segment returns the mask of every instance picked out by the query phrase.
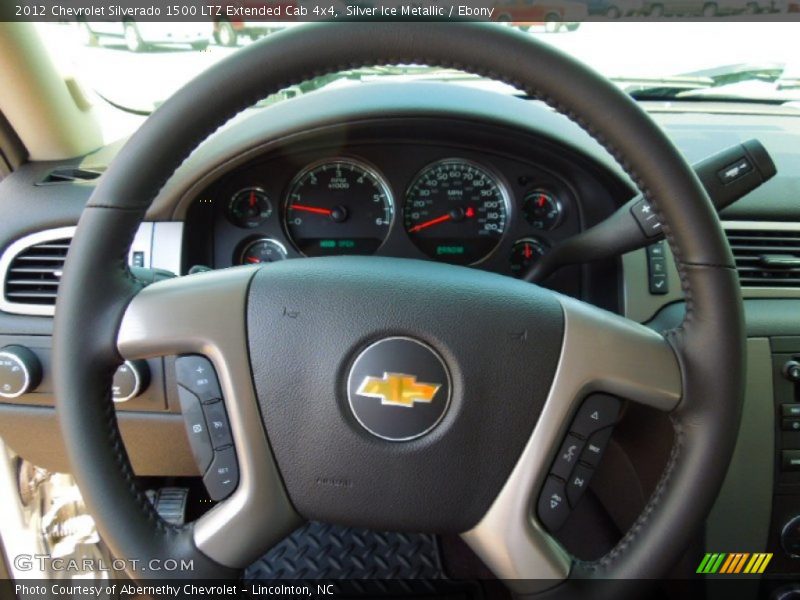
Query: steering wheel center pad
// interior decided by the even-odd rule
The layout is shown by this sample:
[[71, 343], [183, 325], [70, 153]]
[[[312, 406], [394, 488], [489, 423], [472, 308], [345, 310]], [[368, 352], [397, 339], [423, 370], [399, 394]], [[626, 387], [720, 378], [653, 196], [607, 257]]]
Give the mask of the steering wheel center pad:
[[[459, 533], [471, 529], [486, 512], [511, 471], [531, 433], [551, 387], [563, 340], [563, 313], [555, 294], [507, 277], [434, 263], [386, 258], [338, 257], [276, 263], [258, 271], [251, 284], [247, 311], [249, 346], [255, 386], [271, 445], [293, 505], [304, 518], [325, 522], [346, 523], [382, 530]], [[441, 421], [431, 431], [411, 441], [389, 442], [378, 439], [357, 422], [348, 402], [346, 386], [351, 365], [360, 351], [377, 341], [394, 336], [425, 342], [441, 356], [451, 375], [452, 399]], [[379, 380], [387, 374], [406, 374], [426, 383], [445, 386], [447, 382], [423, 374], [435, 357], [403, 364], [403, 357], [389, 355], [365, 374]], [[427, 408], [425, 401], [406, 406], [388, 406], [386, 397], [364, 399], [389, 420], [410, 417]]]

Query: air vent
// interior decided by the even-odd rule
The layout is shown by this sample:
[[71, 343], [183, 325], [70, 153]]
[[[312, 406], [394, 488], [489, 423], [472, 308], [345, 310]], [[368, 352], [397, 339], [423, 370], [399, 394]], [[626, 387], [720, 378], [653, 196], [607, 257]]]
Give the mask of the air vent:
[[12, 262], [6, 275], [5, 284], [5, 297], [7, 301], [21, 303], [33, 304], [54, 305], [58, 287], [70, 241], [68, 237], [31, 246], [19, 254]]
[[0, 310], [13, 313], [35, 315], [53, 315], [59, 283], [70, 242], [75, 231], [75, 227], [66, 227], [32, 234], [16, 241], [4, 252], [0, 261], [0, 274], [2, 285], [2, 296], [0, 296]]
[[77, 182], [86, 182], [98, 179], [102, 174], [102, 169], [92, 169], [65, 167], [53, 169], [44, 179], [39, 182], [39, 185], [46, 184], [70, 183]]
[[742, 287], [800, 288], [800, 227], [793, 229], [766, 226], [747, 228], [740, 228], [736, 225], [727, 227], [726, 233], [734, 255]]

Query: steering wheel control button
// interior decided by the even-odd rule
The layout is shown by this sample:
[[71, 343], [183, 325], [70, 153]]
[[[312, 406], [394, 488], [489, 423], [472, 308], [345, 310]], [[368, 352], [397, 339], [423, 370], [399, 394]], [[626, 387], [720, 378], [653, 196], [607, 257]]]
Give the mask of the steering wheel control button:
[[567, 435], [552, 466], [551, 473], [565, 480], [568, 479], [575, 465], [578, 461], [584, 447], [585, 441], [571, 434]]
[[549, 476], [546, 481], [539, 498], [537, 511], [541, 524], [550, 532], [554, 532], [561, 528], [569, 515], [570, 511], [566, 495], [565, 486], [563, 481], [555, 477]]
[[385, 440], [394, 441], [406, 441], [415, 439], [429, 432], [442, 420], [449, 406], [451, 394], [451, 379], [445, 363], [438, 353], [425, 343], [408, 337], [391, 337], [375, 342], [360, 353], [351, 367], [347, 387], [349, 405], [356, 420], [370, 433]]
[[580, 457], [580, 461], [585, 463], [592, 467], [596, 467], [599, 463], [601, 458], [610, 439], [613, 429], [609, 427], [594, 433], [589, 439]]
[[221, 400], [216, 402], [203, 405], [202, 408], [206, 421], [211, 442], [214, 449], [218, 449], [232, 445], [232, 438], [224, 404]]
[[142, 394], [146, 389], [149, 384], [150, 378], [150, 370], [145, 360], [138, 360], [136, 361], [126, 361], [118, 367], [114, 375], [112, 385], [112, 398], [115, 403], [124, 403]]
[[664, 240], [654, 243], [647, 248], [648, 273], [649, 289], [650, 293], [654, 295], [663, 295], [668, 293], [669, 289], [667, 276], [666, 247]]
[[0, 350], [0, 398], [11, 399], [17, 398], [35, 389], [41, 381], [42, 375], [42, 368], [38, 357], [29, 349], [23, 346], [11, 345]]
[[572, 432], [584, 437], [588, 438], [595, 432], [610, 426], [617, 422], [621, 405], [621, 401], [615, 397], [605, 394], [597, 393], [588, 397], [583, 403], [575, 417], [571, 429]]
[[219, 501], [224, 499], [231, 494], [238, 484], [239, 476], [238, 465], [236, 456], [233, 447], [229, 447], [224, 449], [215, 451], [213, 460], [204, 477], [203, 481], [210, 498], [215, 501]]
[[205, 420], [199, 399], [186, 389], [179, 386], [178, 391], [179, 399], [191, 450], [200, 473], [205, 473], [212, 461], [213, 451]]
[[657, 237], [662, 234], [662, 225], [652, 207], [645, 199], [641, 199], [631, 207], [631, 212], [637, 223], [646, 237], [651, 238]]
[[222, 395], [214, 367], [208, 359], [202, 356], [195, 355], [179, 356], [175, 362], [176, 368], [177, 382], [197, 396], [201, 402], [206, 403], [221, 399]]
[[587, 488], [590, 480], [594, 472], [592, 468], [582, 464], [578, 464], [568, 479], [566, 487], [567, 498], [571, 507], [575, 507], [578, 501]]

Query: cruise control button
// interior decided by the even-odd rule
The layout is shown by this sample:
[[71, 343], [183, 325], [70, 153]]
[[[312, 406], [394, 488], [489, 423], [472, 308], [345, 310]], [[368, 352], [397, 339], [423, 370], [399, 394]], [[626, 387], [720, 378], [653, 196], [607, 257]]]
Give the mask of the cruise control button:
[[211, 499], [217, 501], [224, 499], [237, 487], [239, 475], [238, 470], [238, 464], [233, 446], [224, 449], [215, 451], [213, 460], [211, 465], [203, 478], [204, 484]]
[[649, 203], [642, 198], [631, 207], [631, 212], [645, 236], [649, 238], [656, 237], [662, 233], [662, 229], [661, 224], [655, 212]]
[[581, 461], [586, 463], [592, 467], [596, 467], [599, 463], [611, 436], [613, 429], [609, 427], [594, 433], [589, 439], [580, 457]]
[[617, 421], [621, 405], [620, 400], [615, 397], [605, 394], [597, 393], [588, 397], [583, 403], [574, 419], [571, 430], [581, 436], [588, 437], [596, 431], [612, 425]]
[[184, 388], [178, 387], [179, 399], [191, 450], [200, 473], [205, 473], [212, 459], [213, 451], [199, 399], [193, 394]]
[[647, 248], [647, 255], [649, 259], [663, 257], [665, 256], [665, 244], [663, 240], [650, 245]]
[[203, 405], [203, 411], [205, 416], [212, 445], [216, 450], [232, 444], [232, 439], [224, 404], [221, 400], [213, 403]]
[[555, 459], [550, 473], [566, 480], [569, 476], [578, 460], [584, 447], [585, 441], [568, 433]]
[[649, 277], [649, 288], [650, 294], [657, 295], [663, 295], [669, 293], [669, 284], [666, 273], [652, 273]]
[[564, 483], [560, 480], [552, 476], [547, 478], [542, 490], [538, 503], [537, 513], [542, 524], [548, 531], [554, 532], [561, 528], [569, 515], [570, 511], [565, 494]]
[[177, 382], [192, 392], [204, 403], [213, 401], [222, 398], [220, 388], [214, 368], [210, 361], [206, 357], [195, 355], [180, 356], [175, 360]]
[[575, 468], [568, 481], [566, 487], [567, 496], [570, 506], [574, 508], [582, 494], [588, 486], [588, 484], [593, 474], [593, 469], [583, 464], [578, 464]]

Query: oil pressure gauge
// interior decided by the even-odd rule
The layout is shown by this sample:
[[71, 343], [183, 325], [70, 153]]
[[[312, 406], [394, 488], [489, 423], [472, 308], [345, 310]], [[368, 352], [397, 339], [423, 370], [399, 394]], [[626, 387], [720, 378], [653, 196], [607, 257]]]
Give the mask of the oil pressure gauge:
[[549, 231], [557, 227], [561, 222], [563, 215], [563, 208], [560, 202], [554, 194], [544, 189], [537, 189], [527, 194], [523, 201], [523, 212], [528, 223], [535, 228], [540, 230]]
[[270, 200], [266, 193], [261, 188], [255, 187], [249, 187], [240, 190], [233, 195], [229, 202], [227, 212], [228, 219], [236, 226], [244, 228], [253, 228], [257, 227], [267, 219], [272, 213], [272, 205]]

